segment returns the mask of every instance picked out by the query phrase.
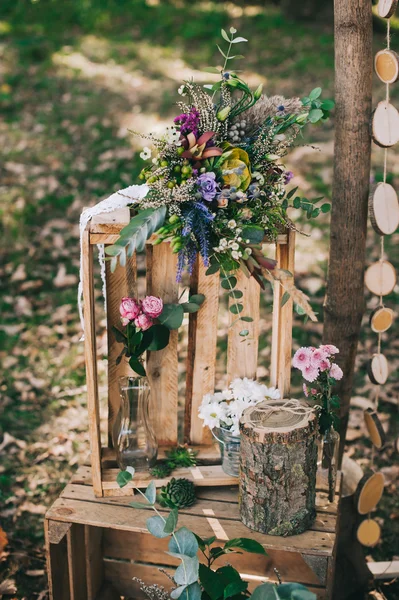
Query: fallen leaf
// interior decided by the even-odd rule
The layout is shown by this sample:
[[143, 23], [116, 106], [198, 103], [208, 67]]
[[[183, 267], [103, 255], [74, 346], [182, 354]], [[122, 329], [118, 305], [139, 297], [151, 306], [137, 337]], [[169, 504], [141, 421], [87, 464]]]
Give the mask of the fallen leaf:
[[17, 589], [15, 585], [15, 581], [11, 579], [7, 579], [0, 583], [0, 596], [3, 595], [12, 595], [16, 593]]
[[28, 570], [26, 571], [26, 575], [33, 577], [38, 577], [43, 576], [45, 572], [44, 569], [38, 569], [36, 570]]
[[8, 539], [6, 534], [0, 525], [0, 555], [8, 544]]
[[73, 274], [66, 274], [66, 267], [63, 263], [59, 267], [57, 274], [53, 281], [54, 287], [58, 288], [70, 287], [77, 284], [77, 276]]

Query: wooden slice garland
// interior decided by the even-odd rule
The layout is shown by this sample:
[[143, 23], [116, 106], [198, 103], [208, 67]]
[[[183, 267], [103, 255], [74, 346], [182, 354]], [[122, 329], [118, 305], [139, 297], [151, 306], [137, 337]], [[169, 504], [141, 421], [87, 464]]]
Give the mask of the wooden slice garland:
[[378, 15], [383, 18], [388, 18], [392, 16], [395, 12], [398, 4], [398, 0], [379, 0], [378, 7]]
[[375, 353], [372, 357], [368, 364], [367, 369], [369, 377], [372, 383], [376, 385], [384, 385], [388, 379], [389, 371], [389, 367], [388, 362], [385, 356], [380, 353]]
[[395, 232], [399, 225], [399, 204], [398, 197], [394, 188], [390, 184], [379, 182], [372, 190], [369, 197], [369, 210], [371, 223], [375, 231], [380, 235], [389, 235]]
[[357, 510], [359, 514], [364, 515], [369, 513], [376, 507], [382, 496], [384, 488], [384, 478], [383, 474], [378, 472], [371, 475], [366, 475], [360, 480], [355, 494]]
[[385, 433], [376, 411], [371, 409], [367, 409], [364, 413], [364, 417], [366, 426], [372, 442], [375, 447], [379, 450], [385, 445], [386, 439]]
[[357, 532], [357, 538], [360, 543], [364, 546], [373, 547], [377, 545], [381, 538], [381, 528], [379, 524], [373, 519], [365, 519], [359, 526]]
[[391, 84], [397, 81], [399, 77], [399, 56], [392, 50], [385, 49], [378, 52], [375, 57], [375, 70], [377, 75], [382, 82], [385, 83]]
[[370, 326], [373, 332], [378, 333], [382, 333], [388, 330], [391, 326], [393, 322], [394, 317], [394, 313], [392, 309], [384, 307], [379, 307], [372, 312], [370, 318]]
[[380, 260], [367, 268], [365, 275], [365, 283], [370, 292], [378, 296], [384, 296], [392, 292], [396, 284], [396, 272], [394, 266], [389, 262], [385, 260]]
[[374, 142], [381, 147], [390, 147], [396, 144], [399, 140], [399, 114], [397, 110], [393, 105], [386, 101], [380, 101], [378, 104], [373, 114], [372, 123], [372, 137]]

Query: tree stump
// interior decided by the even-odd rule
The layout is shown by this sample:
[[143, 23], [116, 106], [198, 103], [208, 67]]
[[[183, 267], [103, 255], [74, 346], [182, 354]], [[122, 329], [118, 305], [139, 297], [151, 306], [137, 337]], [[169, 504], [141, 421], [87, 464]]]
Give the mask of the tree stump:
[[295, 414], [282, 408], [287, 399], [269, 402], [264, 402], [248, 409], [244, 413], [240, 423], [241, 436], [240, 461], [241, 466], [239, 503], [241, 520], [248, 527], [259, 532], [282, 536], [293, 535], [301, 533], [310, 527], [315, 517], [317, 454], [316, 436], [317, 432], [317, 418], [314, 412], [309, 412], [309, 408], [305, 403], [301, 404], [304, 414]]

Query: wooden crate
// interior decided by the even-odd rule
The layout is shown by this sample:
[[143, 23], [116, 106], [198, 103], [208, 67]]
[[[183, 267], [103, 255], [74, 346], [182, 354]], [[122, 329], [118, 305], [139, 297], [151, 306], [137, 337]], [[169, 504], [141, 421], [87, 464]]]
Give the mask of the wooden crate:
[[[108, 447], [101, 446], [96, 344], [95, 287], [93, 271], [93, 245], [98, 244], [111, 244], [115, 242], [121, 229], [129, 222], [130, 216], [128, 208], [111, 213], [97, 216], [89, 224], [83, 236], [83, 282], [85, 333], [85, 353], [93, 488], [96, 496], [133, 493], [129, 485], [121, 492], [115, 481], [117, 470], [110, 434], [120, 403], [117, 378], [130, 372], [128, 364], [123, 361], [117, 367], [116, 359], [122, 347], [114, 338], [111, 327], [120, 323], [119, 306], [121, 296], [134, 296], [137, 292], [137, 269], [135, 256], [128, 260], [125, 268], [118, 266], [115, 272], [111, 273], [107, 262], [106, 275], [108, 343]], [[209, 430], [202, 427], [202, 422], [198, 417], [198, 409], [204, 394], [214, 391], [217, 335], [217, 319], [219, 303], [219, 274], [206, 276], [202, 261], [198, 261], [191, 279], [191, 293], [204, 293], [206, 300], [198, 313], [189, 315], [184, 426], [184, 441], [199, 451], [199, 468], [179, 473], [202, 485], [229, 485], [235, 481], [217, 465], [221, 457]], [[150, 382], [154, 412], [157, 416], [156, 433], [162, 457], [165, 447], [176, 445], [178, 440], [178, 358], [177, 331], [171, 333], [169, 346], [161, 351], [150, 353], [147, 358], [147, 373]], [[229, 329], [226, 371], [229, 383], [234, 377], [256, 377], [260, 328], [260, 287], [253, 278], [248, 279], [240, 272], [237, 276], [239, 289], [243, 291], [243, 303], [246, 311], [255, 321], [244, 325], [251, 332], [245, 341], [237, 335], [243, 326], [239, 322]], [[282, 395], [289, 393], [292, 335], [292, 299], [280, 306], [284, 290], [276, 284], [274, 294], [270, 384], [278, 387]], [[167, 302], [178, 301], [178, 287], [176, 280], [176, 255], [172, 254], [168, 244], [164, 243], [156, 246], [146, 245], [146, 293], [160, 296]], [[295, 232], [289, 229], [279, 236], [276, 245], [276, 257], [279, 267], [293, 273]], [[232, 320], [237, 318], [230, 314]]]
[[[129, 598], [140, 599], [144, 597], [132, 577], [139, 577], [149, 584], [158, 583], [168, 588], [170, 581], [159, 570], [160, 565], [167, 573], [180, 562], [166, 554], [168, 540], [155, 538], [146, 531], [146, 520], [152, 513], [149, 508], [141, 510], [129, 506], [130, 498], [96, 498], [91, 483], [91, 473], [88, 467], [81, 468], [46, 514], [45, 526], [50, 594], [51, 600], [92, 600]], [[250, 537], [262, 543], [268, 552], [267, 556], [247, 554], [229, 556], [220, 560], [219, 565], [229, 563], [239, 570], [252, 589], [262, 581], [276, 581], [276, 568], [284, 582], [294, 581], [304, 584], [315, 593], [319, 599], [331, 600], [337, 533], [339, 493], [338, 489], [335, 503], [319, 511], [314, 524], [310, 530], [300, 535], [289, 537], [268, 536], [251, 531], [239, 521], [237, 487], [221, 488], [202, 487], [197, 490], [198, 499], [194, 507], [179, 510], [179, 524], [205, 537], [216, 535], [218, 542], [237, 537]]]

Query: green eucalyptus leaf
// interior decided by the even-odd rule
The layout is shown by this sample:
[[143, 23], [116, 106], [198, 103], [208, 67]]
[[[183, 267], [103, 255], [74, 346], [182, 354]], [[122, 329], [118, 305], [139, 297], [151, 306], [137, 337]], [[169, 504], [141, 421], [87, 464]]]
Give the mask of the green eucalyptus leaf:
[[178, 520], [178, 510], [179, 509], [176, 508], [172, 509], [167, 518], [166, 521], [164, 528], [165, 533], [169, 533], [172, 534], [175, 530]]
[[202, 305], [205, 300], [205, 295], [203, 294], [193, 294], [193, 295], [189, 297], [189, 302], [196, 303], [194, 304]]
[[215, 264], [211, 264], [211, 266], [207, 269], [205, 274], [207, 275], [211, 275], [217, 273], [220, 269], [220, 264], [218, 263], [213, 263]]
[[277, 586], [271, 583], [263, 583], [255, 589], [251, 595], [251, 600], [279, 600], [278, 590]]
[[129, 359], [129, 364], [132, 369], [139, 375], [144, 377], [145, 375], [146, 377], [146, 373], [145, 369], [142, 364], [138, 359], [137, 357], [133, 356]]
[[117, 328], [118, 327], [112, 326], [112, 331], [117, 342], [121, 343], [125, 343], [127, 339], [126, 335]]
[[231, 290], [237, 285], [237, 278], [233, 276], [232, 276], [222, 279], [221, 284], [222, 289]]
[[304, 585], [297, 583], [284, 583], [279, 585], [277, 589], [278, 593], [278, 597], [282, 600], [316, 600], [316, 595], [308, 590]]
[[199, 547], [199, 539], [201, 539], [185, 527], [181, 527], [175, 532], [173, 537], [170, 539], [168, 547], [169, 551], [173, 553], [177, 553], [192, 557], [196, 557]]
[[164, 304], [162, 313], [158, 318], [161, 324], [166, 326], [168, 329], [173, 330], [177, 329], [181, 326], [184, 316], [184, 310], [182, 304]]
[[293, 207], [297, 209], [299, 209], [301, 206], [301, 199], [298, 197], [296, 197], [293, 201]]
[[169, 342], [170, 335], [170, 331], [165, 325], [156, 324], [151, 327], [152, 335], [152, 340], [149, 345], [148, 348], [149, 351], [156, 351], [161, 350], [167, 346]]
[[189, 585], [193, 583], [197, 583], [199, 566], [199, 561], [197, 556], [193, 557], [185, 556], [182, 559], [182, 563], [176, 570], [174, 576], [174, 581], [179, 585]]
[[191, 313], [199, 312], [197, 311], [200, 309], [200, 305], [197, 304], [193, 302], [185, 302], [180, 305], [183, 307], [184, 312]]
[[242, 316], [240, 317], [241, 321], [248, 322], [253, 322], [253, 318], [251, 317], [246, 316]]
[[170, 534], [164, 531], [165, 522], [160, 516], [156, 515], [147, 519], [146, 524], [148, 531], [154, 536], [161, 539], [162, 538], [169, 537]]
[[298, 189], [298, 186], [296, 187], [291, 190], [290, 191], [286, 196], [287, 199], [291, 199], [295, 194]]
[[145, 496], [148, 501], [151, 505], [155, 504], [156, 498], [156, 486], [154, 481], [151, 481], [147, 487], [145, 492]]
[[117, 476], [116, 481], [120, 488], [122, 488], [126, 486], [133, 478], [133, 474], [126, 470], [123, 470], [118, 472]]
[[259, 244], [263, 242], [264, 236], [264, 228], [256, 225], [247, 226], [243, 227], [242, 234], [242, 238], [245, 240], [249, 240], [249, 244]]
[[249, 335], [249, 331], [248, 329], [244, 329], [239, 332], [239, 334], [241, 337], [245, 337]]
[[227, 295], [231, 298], [237, 299], [241, 299], [243, 296], [243, 292], [239, 290], [233, 290]]
[[231, 313], [236, 315], [242, 312], [243, 308], [244, 308], [242, 304], [238, 303], [239, 304], [234, 304], [229, 307], [229, 309]]

